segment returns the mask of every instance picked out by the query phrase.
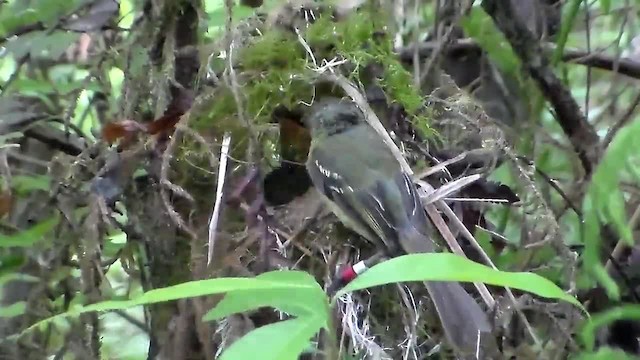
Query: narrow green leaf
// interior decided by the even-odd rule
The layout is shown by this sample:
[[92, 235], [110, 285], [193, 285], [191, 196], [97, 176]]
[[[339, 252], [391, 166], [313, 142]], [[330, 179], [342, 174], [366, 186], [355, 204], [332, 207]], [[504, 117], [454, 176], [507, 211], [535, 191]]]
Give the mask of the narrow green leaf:
[[624, 305], [593, 315], [581, 331], [581, 335], [588, 350], [593, 350], [595, 344], [596, 330], [617, 320], [625, 319], [634, 320], [640, 320], [640, 305]]
[[[263, 326], [252, 331], [232, 344], [221, 356], [221, 360], [242, 360], [258, 358], [262, 360], [297, 360], [302, 351], [309, 346], [309, 340], [320, 328], [324, 323], [324, 319], [312, 316], [305, 316], [268, 325]], [[256, 355], [259, 350], [259, 356]]]
[[613, 359], [618, 360], [637, 360], [638, 357], [628, 354], [621, 350], [605, 347], [600, 349], [595, 353], [585, 353], [579, 354], [573, 359], [578, 360], [609, 360]]
[[602, 285], [610, 298], [615, 299], [619, 299], [620, 294], [619, 289], [616, 283], [608, 274], [600, 260], [600, 220], [598, 217], [598, 213], [593, 204], [593, 195], [588, 193], [585, 198], [583, 206], [584, 218], [582, 236], [584, 242], [585, 248], [583, 253], [584, 265], [594, 277], [596, 281]]
[[15, 281], [28, 282], [34, 283], [39, 281], [39, 278], [36, 277], [28, 274], [20, 273], [7, 273], [9, 274], [0, 275], [0, 286], [2, 286], [7, 283], [11, 281]]
[[513, 51], [510, 45], [504, 36], [502, 32], [497, 29], [491, 17], [480, 7], [474, 7], [469, 13], [462, 18], [461, 22], [463, 29], [467, 35], [475, 40], [487, 53], [492, 61], [494, 61], [498, 67], [506, 73], [519, 76], [520, 61]]
[[0, 307], [0, 318], [10, 318], [24, 314], [26, 310], [26, 302], [24, 301], [20, 301], [5, 307]]
[[600, 7], [603, 13], [608, 15], [611, 9], [611, 0], [599, 0]]
[[48, 191], [50, 188], [50, 177], [45, 175], [15, 175], [12, 180], [12, 188], [19, 194], [26, 194], [32, 191], [39, 190], [44, 191]]
[[96, 312], [126, 309], [137, 306], [175, 300], [179, 299], [203, 296], [228, 292], [232, 291], [268, 289], [284, 289], [297, 288], [303, 291], [317, 286], [302, 285], [298, 283], [289, 283], [282, 281], [272, 281], [254, 278], [219, 278], [215, 279], [211, 279], [187, 282], [168, 287], [151, 290], [140, 295], [130, 300], [113, 300], [100, 302], [85, 306], [79, 305], [66, 312], [44, 319], [24, 330], [21, 334], [25, 334], [36, 328], [65, 317], [74, 316], [84, 313], [98, 311]]
[[637, 140], [637, 136], [640, 132], [640, 122], [635, 121], [620, 129], [608, 147], [592, 177], [583, 202], [584, 224], [584, 230], [582, 234], [585, 247], [583, 255], [584, 265], [601, 285], [605, 288], [609, 296], [615, 299], [619, 298], [619, 290], [613, 279], [609, 276], [600, 260], [600, 230], [601, 224], [611, 223], [620, 237], [628, 244], [633, 244], [632, 233], [628, 223], [625, 211], [623, 194], [619, 187], [619, 183], [624, 172], [627, 168], [627, 160], [635, 156], [640, 150], [640, 144]]
[[15, 247], [30, 247], [42, 240], [43, 236], [53, 229], [59, 223], [59, 217], [56, 213], [56, 215], [35, 225], [28, 229], [17, 233], [13, 235], [6, 235], [0, 234], [0, 248]]
[[552, 59], [552, 66], [558, 63], [562, 57], [568, 38], [570, 32], [578, 13], [582, 0], [571, 0], [568, 6], [564, 6], [568, 9], [561, 22], [561, 28], [559, 34], [557, 38], [557, 46], [554, 52]]
[[427, 254], [413, 254], [400, 256], [376, 265], [358, 277], [336, 295], [336, 297], [351, 291], [391, 283], [411, 281], [446, 281], [469, 282], [481, 282], [492, 285], [508, 287], [525, 291], [547, 298], [552, 298], [570, 302], [586, 312], [578, 300], [567, 294], [552, 282], [536, 274], [523, 272], [503, 272], [472, 261], [457, 255], [448, 253], [429, 253]]
[[269, 306], [289, 314], [297, 316], [306, 316], [315, 315], [327, 319], [329, 312], [329, 306], [326, 295], [312, 276], [305, 272], [299, 271], [273, 271], [256, 276], [256, 278], [276, 282], [282, 282], [290, 284], [299, 284], [305, 287], [296, 286], [287, 288], [269, 289], [253, 289], [236, 291], [227, 293], [222, 301], [213, 309], [203, 316], [203, 321], [212, 321], [231, 314]]

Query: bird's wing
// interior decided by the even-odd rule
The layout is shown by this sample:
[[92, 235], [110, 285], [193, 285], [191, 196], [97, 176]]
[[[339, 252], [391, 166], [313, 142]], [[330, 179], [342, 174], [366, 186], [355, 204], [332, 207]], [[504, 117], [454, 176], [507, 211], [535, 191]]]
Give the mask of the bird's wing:
[[[406, 179], [411, 180], [403, 174], [399, 165], [379, 138], [365, 130], [356, 129], [368, 132], [355, 137], [364, 143], [353, 144], [353, 134], [346, 133], [334, 136], [323, 141], [322, 146], [312, 146], [307, 163], [307, 169], [314, 185], [330, 202], [332, 208], [346, 225], [371, 241], [385, 246], [390, 252], [398, 251], [398, 239], [399, 227], [406, 226], [410, 219], [407, 214], [415, 213], [415, 191], [411, 192], [412, 184], [407, 187]], [[349, 161], [339, 161], [336, 156], [350, 156]], [[399, 195], [398, 192], [408, 192]], [[352, 221], [347, 222], [345, 218]]]
[[421, 201], [417, 191], [416, 186], [410, 176], [403, 172], [398, 174], [394, 178], [394, 184], [396, 185], [402, 200], [401, 201], [405, 210], [405, 214], [408, 220], [420, 233], [427, 234], [430, 232], [430, 224], [427, 218]]

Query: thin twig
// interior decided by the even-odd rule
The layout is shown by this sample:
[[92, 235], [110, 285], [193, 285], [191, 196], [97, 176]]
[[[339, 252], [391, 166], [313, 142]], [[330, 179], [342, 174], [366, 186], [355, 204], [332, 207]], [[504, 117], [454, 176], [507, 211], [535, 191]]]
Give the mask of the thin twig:
[[[462, 257], [467, 258], [463, 250], [448, 226], [433, 204], [426, 204], [425, 209], [431, 220], [434, 225], [454, 253]], [[495, 305], [495, 300], [484, 283], [474, 282], [474, 286], [478, 291], [481, 297], [488, 308], [493, 308]], [[421, 197], [434, 190], [427, 182], [419, 181], [420, 188], [418, 189], [418, 193]], [[445, 203], [441, 200], [436, 203]]]
[[426, 177], [441, 171], [447, 171], [447, 166], [451, 165], [464, 160], [468, 157], [475, 156], [489, 155], [493, 153], [493, 151], [482, 148], [466, 151], [465, 151], [454, 157], [445, 161], [443, 161], [436, 165], [428, 168], [414, 176], [414, 178], [419, 179], [423, 179]]
[[638, 93], [627, 110], [623, 115], [611, 128], [606, 135], [603, 141], [603, 149], [607, 149], [607, 148], [619, 130], [631, 120], [637, 108], [640, 103], [640, 93]]
[[[460, 230], [462, 234], [472, 245], [479, 253], [487, 265], [496, 270], [498, 270], [488, 255], [469, 231], [446, 203], [440, 202], [438, 207], [442, 210], [452, 223]], [[528, 320], [518, 305], [518, 303], [513, 293], [509, 287], [504, 287], [508, 297], [509, 298], [534, 342], [538, 347], [541, 343]]]
[[[606, 262], [605, 268], [610, 274], [613, 269], [613, 262], [619, 260], [622, 255], [623, 251], [628, 248], [628, 244], [624, 240], [619, 240], [615, 246], [611, 254], [610, 258]], [[627, 226], [631, 229], [635, 229], [636, 226], [640, 217], [640, 204], [635, 210], [630, 219]]]
[[436, 190], [430, 193], [426, 196], [422, 198], [423, 204], [431, 204], [440, 200], [442, 200], [450, 195], [459, 191], [463, 188], [479, 180], [482, 176], [478, 174], [475, 174], [458, 179], [454, 181], [449, 182], [441, 186]]
[[[640, 79], [640, 62], [631, 59], [614, 57], [603, 53], [599, 50], [592, 52], [582, 49], [565, 49], [562, 59], [564, 62], [587, 66], [610, 71], [630, 77]], [[401, 60], [405, 62], [413, 62], [413, 56], [416, 47], [421, 59], [431, 55], [440, 45], [440, 41], [429, 41], [421, 43], [417, 46], [412, 45], [401, 49], [397, 51]], [[455, 51], [477, 51], [481, 50], [481, 46], [471, 39], [460, 39], [447, 46], [446, 51], [450, 52]], [[551, 52], [556, 49], [556, 45], [552, 43], [544, 43], [542, 45], [545, 51]]]
[[216, 198], [213, 211], [212, 212], [209, 223], [208, 244], [208, 250], [207, 267], [211, 264], [213, 257], [215, 241], [215, 237], [217, 230], [218, 223], [223, 194], [224, 183], [226, 176], [228, 154], [231, 140], [231, 136], [228, 132], [225, 133], [223, 138], [218, 173], [218, 177], [216, 193]]
[[[167, 147], [162, 156], [160, 175], [160, 196], [163, 204], [169, 216], [178, 227], [190, 235], [193, 239], [198, 238], [196, 234], [182, 218], [180, 214], [176, 211], [172, 205], [167, 192], [167, 189], [172, 189], [173, 192], [180, 186], [170, 186], [171, 182], [168, 178], [169, 165], [178, 139], [181, 138], [182, 131], [178, 126], [171, 137]], [[183, 193], [179, 191], [178, 193]]]

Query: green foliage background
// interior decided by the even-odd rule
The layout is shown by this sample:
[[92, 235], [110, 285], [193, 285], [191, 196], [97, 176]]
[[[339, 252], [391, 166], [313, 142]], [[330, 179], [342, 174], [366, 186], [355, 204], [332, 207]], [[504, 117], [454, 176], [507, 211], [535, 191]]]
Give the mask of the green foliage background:
[[[144, 359], [150, 344], [145, 332], [112, 311], [119, 310], [144, 324], [144, 305], [190, 297], [226, 293], [227, 297], [204, 317], [204, 321], [213, 321], [233, 313], [269, 306], [289, 314], [290, 318], [252, 331], [224, 352], [224, 359], [246, 359], [259, 343], [265, 359], [294, 359], [310, 346], [310, 338], [321, 329], [332, 329], [330, 310], [336, 299], [328, 299], [316, 280], [305, 272], [293, 271], [268, 272], [253, 278], [224, 278], [196, 281], [143, 292], [138, 279], [127, 275], [125, 261], [117, 260], [105, 274], [111, 286], [103, 292], [111, 299], [89, 305], [80, 293], [65, 312], [44, 319], [21, 334], [54, 326], [53, 348], [60, 345], [74, 318], [89, 312], [100, 312], [103, 358]], [[4, 41], [0, 63], [0, 80], [3, 84], [3, 94], [15, 93], [40, 98], [51, 113], [67, 112], [71, 121], [87, 139], [98, 141], [100, 123], [92, 100], [96, 92], [108, 89], [109, 114], [119, 114], [129, 100], [124, 97], [125, 70], [144, 73], [149, 59], [144, 48], [129, 49], [129, 62], [118, 55], [130, 44], [127, 38], [106, 53], [101, 61], [86, 67], [66, 63], [52, 68], [47, 75], [36, 72], [28, 76], [18, 73], [23, 59], [58, 59], [81, 35], [73, 32], [42, 30]], [[577, 282], [582, 289], [600, 283], [614, 300], [621, 297], [618, 285], [606, 272], [600, 258], [601, 244], [600, 229], [605, 224], [612, 225], [620, 239], [633, 246], [634, 240], [626, 209], [633, 194], [624, 191], [621, 183], [637, 184], [640, 172], [635, 157], [640, 151], [640, 127], [635, 114], [613, 139], [590, 182], [580, 209], [583, 214], [570, 213], [559, 220], [563, 241], [567, 244], [582, 244], [585, 248]], [[396, 282], [431, 280], [452, 280], [484, 283], [523, 290], [547, 298], [567, 301], [584, 310], [579, 302], [556, 285], [561, 280], [553, 252], [539, 254], [539, 262], [549, 265], [547, 269], [532, 273], [498, 271], [446, 254], [410, 255], [380, 264], [348, 286], [345, 292]], [[618, 30], [620, 20], [612, 9], [621, 5], [614, 1], [597, 1], [600, 17], [592, 19], [589, 44], [585, 44], [584, 30], [576, 23], [583, 1], [571, 0], [565, 7], [562, 26], [551, 61], [577, 101], [588, 111], [587, 116], [604, 138], [611, 121], [603, 121], [614, 101], [627, 107], [633, 100], [633, 91], [623, 91], [612, 99], [611, 75], [561, 62], [563, 50], [574, 47], [595, 49], [606, 46], [614, 39], [625, 45], [637, 34]], [[310, 67], [306, 52], [297, 40], [272, 31], [246, 45], [238, 55], [239, 65], [262, 75], [243, 89], [250, 100], [246, 110], [256, 124], [266, 125], [277, 104], [293, 105], [302, 99], [309, 101], [313, 95], [305, 75]], [[391, 38], [379, 45], [371, 42], [378, 20], [365, 13], [335, 27], [323, 18], [305, 32], [304, 37], [312, 46], [330, 40], [337, 45], [330, 53], [320, 55], [326, 60], [338, 55], [355, 65], [353, 79], [362, 65], [374, 60], [382, 63], [387, 71], [380, 82], [389, 96], [413, 114], [424, 105], [424, 100], [412, 83], [412, 76], [393, 56]], [[563, 141], [562, 132], [539, 93], [531, 88], [536, 120], [552, 141], [537, 141], [534, 134], [524, 134], [520, 146], [535, 142], [534, 161], [537, 168], [569, 184], [577, 180], [573, 159], [557, 149], [555, 142]], [[58, 214], [15, 233], [0, 233], [0, 268], [0, 286], [11, 280], [38, 281], [28, 275], [17, 272], [22, 262], [8, 250], [18, 248], [48, 250], [56, 246], [50, 235], [61, 220]], [[466, 34], [480, 45], [501, 70], [518, 78], [523, 86], [531, 86], [522, 74], [520, 62], [486, 13], [476, 6], [461, 22]], [[82, 5], [83, 0], [64, 1], [42, 0], [25, 7], [10, 0], [11, 11], [0, 11], [0, 36], [4, 38], [17, 28], [34, 22], [53, 27], [65, 15]], [[640, 311], [637, 306], [623, 306], [586, 320], [581, 337], [586, 350], [579, 358], [604, 358], [611, 355], [605, 349], [591, 354], [597, 328], [619, 318], [638, 318]], [[210, 127], [211, 121], [236, 117], [235, 101], [231, 91], [216, 94], [216, 102], [200, 102], [201, 108], [191, 114], [193, 128], [201, 130]], [[201, 30], [202, 44], [219, 42], [225, 31], [226, 12], [223, 0], [205, 0], [205, 21]], [[18, 197], [49, 191], [54, 180], [50, 175], [18, 174], [12, 178], [11, 189]], [[515, 244], [520, 244], [521, 229], [518, 217], [507, 210], [492, 210], [488, 216], [499, 225], [499, 231]], [[130, 29], [140, 5], [133, 0], [121, 0], [118, 28]], [[1, 95], [0, 106], [4, 109], [0, 121], [16, 121], [32, 114], [19, 108], [8, 96]], [[104, 257], [114, 257], [126, 247], [126, 234], [110, 228], [110, 235], [103, 251]], [[522, 255], [515, 249], [494, 257], [499, 269], [510, 269]], [[25, 313], [26, 304], [21, 302], [0, 308], [0, 317], [11, 318]], [[493, 178], [508, 184], [517, 184], [517, 175], [506, 166], [495, 171]], [[253, 14], [252, 9], [236, 4], [233, 13], [235, 22], [244, 20]], [[412, 119], [424, 133], [430, 133], [428, 114], [417, 114]], [[0, 134], [0, 148], [10, 148], [21, 134]], [[78, 269], [60, 268], [52, 278], [79, 277]], [[225, 63], [216, 56], [207, 56], [207, 66], [214, 70]], [[551, 208], [559, 208], [564, 199], [552, 192], [549, 201]], [[279, 1], [271, 0], [262, 5], [267, 9], [275, 7]], [[52, 299], [56, 309], [62, 309], [61, 299]], [[61, 97], [64, 110], [51, 99]], [[433, 14], [425, 9], [424, 19], [433, 19]]]

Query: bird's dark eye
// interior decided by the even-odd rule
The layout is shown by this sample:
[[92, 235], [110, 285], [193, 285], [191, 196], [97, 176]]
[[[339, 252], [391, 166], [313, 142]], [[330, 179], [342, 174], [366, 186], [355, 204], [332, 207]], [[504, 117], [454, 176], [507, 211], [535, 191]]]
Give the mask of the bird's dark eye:
[[356, 124], [358, 121], [358, 116], [354, 114], [350, 114], [349, 113], [348, 118], [349, 123], [354, 124]]

